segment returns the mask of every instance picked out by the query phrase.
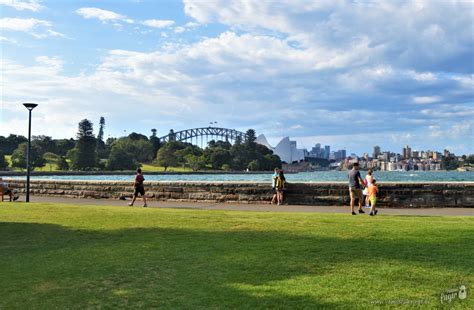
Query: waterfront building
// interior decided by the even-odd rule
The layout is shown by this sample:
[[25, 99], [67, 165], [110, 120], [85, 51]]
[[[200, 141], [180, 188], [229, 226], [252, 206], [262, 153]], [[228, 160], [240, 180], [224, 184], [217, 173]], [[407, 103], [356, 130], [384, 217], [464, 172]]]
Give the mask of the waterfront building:
[[292, 140], [288, 137], [283, 138], [277, 145], [276, 147], [272, 147], [268, 142], [265, 136], [262, 134], [257, 137], [256, 142], [257, 143], [265, 146], [274, 152], [274, 154], [278, 155], [283, 162], [290, 163], [302, 161], [305, 159], [305, 151], [307, 150], [297, 148], [297, 142]]
[[377, 157], [381, 154], [381, 150], [380, 146], [376, 145], [378, 146], [374, 146], [373, 154], [373, 158], [379, 158]]

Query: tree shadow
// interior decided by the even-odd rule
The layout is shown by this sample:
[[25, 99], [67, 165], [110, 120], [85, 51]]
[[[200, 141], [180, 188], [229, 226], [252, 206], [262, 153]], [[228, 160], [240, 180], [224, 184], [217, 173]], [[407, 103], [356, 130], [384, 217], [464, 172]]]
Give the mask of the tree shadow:
[[[420, 241], [401, 237], [397, 240], [344, 238], [329, 237], [320, 235], [304, 236], [286, 232], [241, 230], [212, 231], [155, 227], [101, 231], [72, 229], [58, 225], [46, 224], [0, 222], [0, 269], [5, 271], [0, 274], [0, 295], [7, 296], [0, 303], [0, 308], [33, 304], [46, 306], [87, 307], [105, 306], [110, 307], [228, 308], [330, 308], [347, 306], [342, 303], [312, 296], [275, 290], [269, 292], [247, 289], [305, 276], [318, 276], [333, 272], [335, 267], [341, 266], [349, 260], [357, 264], [362, 264], [368, 260], [389, 260], [414, 263], [426, 267], [472, 274], [472, 263], [465, 253], [472, 253], [472, 231], [459, 229], [460, 235], [457, 241]], [[28, 299], [22, 299], [25, 295], [28, 291]]]

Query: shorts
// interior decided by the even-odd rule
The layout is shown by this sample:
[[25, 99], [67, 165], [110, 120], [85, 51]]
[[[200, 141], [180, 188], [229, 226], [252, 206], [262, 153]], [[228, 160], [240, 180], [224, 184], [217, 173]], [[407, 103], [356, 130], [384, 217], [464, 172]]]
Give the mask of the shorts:
[[377, 201], [377, 198], [375, 197], [370, 197], [369, 199], [371, 203], [371, 206], [375, 206]]
[[362, 201], [363, 198], [362, 191], [360, 188], [351, 188], [350, 186], [349, 190], [350, 194], [350, 198], [352, 199], [357, 198]]
[[140, 186], [136, 187], [134, 192], [134, 196], [138, 196], [139, 193], [140, 195], [143, 196], [145, 195], [145, 190], [143, 186]]

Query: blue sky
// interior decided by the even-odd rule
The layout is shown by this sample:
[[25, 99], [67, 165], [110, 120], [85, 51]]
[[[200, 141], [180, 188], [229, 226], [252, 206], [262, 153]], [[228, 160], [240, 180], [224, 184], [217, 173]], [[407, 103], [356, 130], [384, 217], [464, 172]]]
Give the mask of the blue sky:
[[31, 101], [41, 104], [34, 112], [34, 132], [60, 138], [74, 136], [80, 119], [89, 118], [97, 125], [100, 115], [106, 118], [106, 136], [119, 136], [133, 131], [147, 133], [155, 127], [162, 136], [172, 128], [176, 130], [204, 126], [216, 120], [219, 126], [244, 130], [251, 128], [266, 135], [273, 145], [286, 135], [298, 141], [300, 147], [310, 148], [316, 143], [329, 144], [335, 149], [343, 148], [356, 153], [371, 152], [374, 145], [397, 152], [406, 144], [417, 150], [440, 150], [447, 148], [459, 154], [474, 153], [473, 131], [474, 121], [474, 4], [469, 1], [358, 1], [321, 0], [263, 1], [259, 0], [233, 1], [215, 0], [153, 1], [149, 0], [79, 1], [0, 0], [1, 84], [0, 135], [26, 134], [27, 114], [21, 103]]

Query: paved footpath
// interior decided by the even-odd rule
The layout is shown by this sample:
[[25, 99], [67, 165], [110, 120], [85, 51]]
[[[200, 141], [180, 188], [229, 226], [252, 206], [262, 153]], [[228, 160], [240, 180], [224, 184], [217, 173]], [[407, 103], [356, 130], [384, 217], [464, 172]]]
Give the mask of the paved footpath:
[[[148, 206], [152, 208], [167, 208], [184, 209], [207, 210], [253, 211], [264, 212], [305, 212], [328, 213], [350, 213], [349, 206], [316, 206], [286, 205], [278, 206], [266, 204], [242, 204], [220, 203], [186, 202], [154, 201], [149, 201]], [[378, 214], [397, 215], [434, 216], [474, 216], [474, 208], [412, 208], [410, 209], [380, 208]], [[128, 207], [129, 200], [90, 199], [30, 196], [30, 202], [43, 202], [88, 205], [100, 205], [109, 206]], [[142, 202], [139, 198], [135, 204], [134, 208], [142, 207]], [[24, 195], [20, 200], [24, 200]]]

